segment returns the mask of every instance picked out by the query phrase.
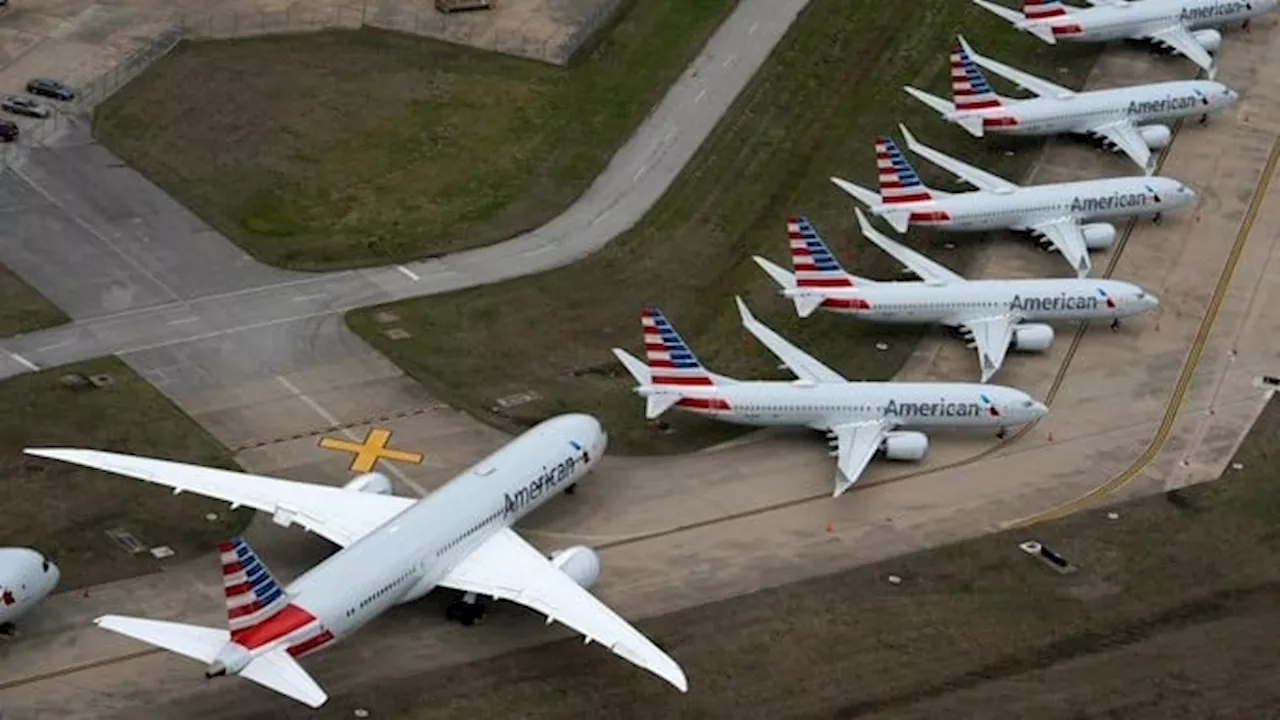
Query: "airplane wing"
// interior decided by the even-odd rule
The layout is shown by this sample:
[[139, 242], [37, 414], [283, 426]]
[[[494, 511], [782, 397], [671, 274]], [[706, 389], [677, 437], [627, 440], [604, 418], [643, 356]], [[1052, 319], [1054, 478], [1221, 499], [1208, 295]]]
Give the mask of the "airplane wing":
[[26, 454], [88, 467], [169, 487], [174, 493], [191, 492], [230, 503], [233, 509], [244, 505], [270, 514], [275, 523], [285, 527], [297, 524], [345, 548], [404, 510], [416, 501], [408, 498], [358, 492], [325, 485], [297, 482], [181, 463], [94, 450], [51, 448], [26, 448]]
[[1016, 318], [1005, 315], [998, 315], [965, 320], [960, 323], [971, 332], [978, 353], [981, 370], [981, 382], [985, 382], [1000, 369], [1008, 350]]
[[982, 190], [998, 193], [1009, 193], [1017, 190], [1019, 186], [1000, 177], [977, 168], [931, 148], [918, 142], [905, 126], [899, 125], [910, 150], [940, 167], [955, 173], [958, 178]]
[[958, 36], [958, 40], [968, 55], [975, 63], [991, 72], [1001, 76], [1017, 85], [1021, 88], [1043, 97], [1052, 97], [1060, 99], [1065, 99], [1077, 94], [1073, 90], [1050, 82], [1003, 63], [976, 53], [962, 36]]
[[1140, 32], [1134, 38], [1144, 38], [1173, 49], [1206, 70], [1211, 80], [1216, 73], [1216, 65], [1212, 56], [1194, 37], [1187, 27], [1179, 21], [1173, 24], [1151, 32]]
[[837, 441], [837, 471], [833, 498], [841, 495], [856, 483], [883, 441], [890, 424], [882, 419], [849, 423], [833, 426], [830, 430]]
[[1087, 133], [1108, 140], [1150, 173], [1153, 169], [1152, 164], [1152, 155], [1150, 147], [1142, 137], [1137, 128], [1131, 121], [1124, 119], [1088, 128]]
[[678, 664], [651, 641], [554, 565], [548, 559], [511, 529], [506, 528], [497, 532], [477, 548], [439, 582], [442, 586], [519, 603], [546, 615], [548, 624], [557, 621], [584, 635], [587, 642], [594, 641], [607, 647], [615, 654], [669, 682], [683, 692], [687, 692], [687, 679]]
[[1091, 261], [1081, 228], [1078, 222], [1067, 216], [1033, 225], [1029, 229], [1032, 233], [1049, 241], [1077, 271], [1078, 277], [1086, 277], [1091, 269]]
[[908, 269], [930, 285], [942, 285], [966, 282], [963, 277], [906, 246], [891, 239], [875, 230], [860, 209], [855, 208], [855, 212], [862, 234], [869, 240], [899, 261]]
[[789, 368], [798, 378], [818, 384], [843, 383], [847, 382], [846, 378], [790, 343], [775, 332], [754, 318], [740, 297], [735, 298], [743, 325]]

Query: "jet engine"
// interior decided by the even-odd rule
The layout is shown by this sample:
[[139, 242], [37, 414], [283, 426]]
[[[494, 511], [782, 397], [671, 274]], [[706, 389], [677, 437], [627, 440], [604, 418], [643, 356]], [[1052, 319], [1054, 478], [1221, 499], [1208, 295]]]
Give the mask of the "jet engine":
[[573, 546], [567, 549], [555, 552], [550, 557], [552, 565], [559, 569], [570, 577], [583, 589], [590, 589], [599, 578], [601, 567], [599, 556], [594, 550], [584, 546]]
[[1192, 33], [1193, 37], [1207, 52], [1214, 53], [1220, 48], [1222, 37], [1219, 31], [1211, 29], [1203, 29]]
[[360, 475], [343, 486], [343, 490], [373, 494], [386, 495], [392, 495], [392, 485], [387, 477], [379, 473], [374, 472]]
[[1036, 352], [1046, 350], [1053, 342], [1055, 335], [1053, 328], [1049, 325], [1032, 323], [1016, 325], [1013, 331], [1011, 342], [1011, 349], [1018, 351], [1027, 351]]
[[1091, 250], [1107, 250], [1114, 244], [1116, 237], [1116, 228], [1110, 223], [1090, 223], [1082, 226], [1081, 231], [1087, 248]]
[[1168, 126], [1161, 124], [1151, 124], [1142, 126], [1138, 128], [1138, 132], [1150, 149], [1160, 149], [1165, 147], [1171, 142], [1172, 134]]
[[891, 460], [908, 461], [918, 461], [924, 457], [928, 449], [929, 443], [928, 438], [924, 433], [912, 431], [891, 431], [886, 433], [882, 446], [886, 458]]

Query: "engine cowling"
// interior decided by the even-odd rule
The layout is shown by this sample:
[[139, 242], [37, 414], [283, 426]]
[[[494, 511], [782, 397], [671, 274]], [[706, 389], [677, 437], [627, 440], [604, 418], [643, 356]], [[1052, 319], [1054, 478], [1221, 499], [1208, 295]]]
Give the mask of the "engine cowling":
[[1172, 137], [1171, 129], [1167, 126], [1162, 124], [1152, 124], [1139, 127], [1138, 130], [1141, 137], [1150, 149], [1162, 149], [1170, 144]]
[[1116, 228], [1111, 223], [1090, 223], [1082, 226], [1081, 231], [1087, 248], [1091, 250], [1107, 250], [1114, 244], [1116, 237]]
[[574, 546], [567, 549], [555, 552], [550, 557], [551, 563], [571, 578], [583, 589], [590, 589], [598, 580], [601, 570], [601, 564], [598, 554], [593, 550], [584, 546]]
[[1222, 39], [1221, 33], [1212, 29], [1203, 29], [1192, 33], [1193, 37], [1207, 52], [1214, 53], [1220, 48]]
[[891, 431], [886, 433], [882, 446], [886, 458], [891, 460], [908, 461], [918, 461], [924, 457], [928, 449], [929, 443], [928, 438], [924, 433], [912, 431]]
[[1018, 325], [1014, 327], [1010, 345], [1013, 350], [1035, 352], [1046, 350], [1053, 342], [1055, 335], [1053, 328], [1044, 324], [1033, 323]]
[[346, 490], [371, 494], [388, 495], [393, 495], [392, 484], [387, 477], [379, 473], [374, 472], [360, 475], [342, 487]]

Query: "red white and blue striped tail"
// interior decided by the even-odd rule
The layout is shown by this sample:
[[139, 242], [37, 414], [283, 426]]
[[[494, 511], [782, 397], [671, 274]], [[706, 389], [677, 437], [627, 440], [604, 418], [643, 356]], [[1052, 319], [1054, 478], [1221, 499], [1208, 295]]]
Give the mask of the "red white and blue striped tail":
[[651, 383], [655, 386], [711, 386], [715, 384], [712, 376], [703, 366], [658, 307], [646, 306], [641, 309], [641, 321], [647, 362], [650, 372]]
[[289, 601], [282, 588], [251, 547], [240, 537], [236, 537], [218, 544], [221, 560], [229, 629], [233, 634], [258, 625], [274, 616], [286, 607]]
[[1023, 13], [1026, 18], [1030, 20], [1034, 20], [1066, 16], [1068, 12], [1066, 5], [1059, 0], [1024, 0], [1023, 9]]
[[887, 204], [926, 201], [934, 198], [896, 144], [892, 139], [886, 136], [879, 136], [876, 140], [876, 152], [881, 202]]
[[803, 288], [837, 288], [855, 286], [852, 278], [843, 268], [807, 218], [803, 216], [790, 216], [787, 221], [787, 228], [796, 286]]
[[953, 47], [950, 55], [951, 75], [951, 83], [954, 103], [956, 111], [972, 110], [1001, 107], [1002, 103], [1000, 96], [995, 92], [977, 65], [958, 41]]

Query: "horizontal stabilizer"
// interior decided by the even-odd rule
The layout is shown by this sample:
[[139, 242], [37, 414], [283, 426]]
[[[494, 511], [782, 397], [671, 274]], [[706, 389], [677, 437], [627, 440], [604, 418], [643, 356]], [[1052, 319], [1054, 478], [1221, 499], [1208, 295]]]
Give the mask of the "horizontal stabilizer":
[[829, 179], [838, 187], [856, 199], [856, 200], [869, 208], [871, 208], [881, 204], [881, 198], [879, 194], [868, 189], [834, 176]]
[[651, 420], [660, 416], [677, 403], [681, 398], [680, 394], [674, 393], [650, 394], [646, 399], [646, 418]]
[[796, 282], [794, 274], [764, 258], [759, 256], [753, 256], [753, 259], [759, 267], [767, 273], [774, 281], [778, 285], [784, 290], [792, 290], [796, 288]]
[[649, 369], [647, 365], [634, 356], [619, 348], [613, 348], [612, 352], [634, 378], [639, 385], [644, 386], [649, 385], [651, 381]]
[[905, 91], [926, 105], [945, 116], [951, 115], [955, 110], [955, 105], [951, 102], [940, 97], [926, 92], [910, 86], [903, 86]]
[[954, 122], [964, 129], [971, 135], [975, 137], [984, 137], [984, 121], [982, 116], [978, 114], [963, 114], [954, 116]]
[[818, 294], [808, 294], [792, 297], [798, 316], [802, 318], [807, 318], [813, 314], [824, 302], [825, 298]]
[[893, 209], [889, 210], [882, 210], [877, 213], [882, 217], [899, 233], [904, 233], [908, 230], [910, 222], [911, 211], [907, 209]]
[[228, 630], [171, 622], [115, 615], [104, 615], [93, 620], [97, 626], [192, 659], [206, 664], [213, 662], [229, 641], [230, 637]]
[[242, 677], [314, 708], [318, 708], [326, 702], [328, 697], [324, 691], [288, 653], [286, 648], [281, 647], [252, 659], [238, 674]]

